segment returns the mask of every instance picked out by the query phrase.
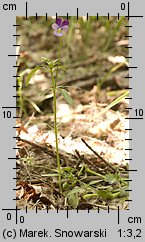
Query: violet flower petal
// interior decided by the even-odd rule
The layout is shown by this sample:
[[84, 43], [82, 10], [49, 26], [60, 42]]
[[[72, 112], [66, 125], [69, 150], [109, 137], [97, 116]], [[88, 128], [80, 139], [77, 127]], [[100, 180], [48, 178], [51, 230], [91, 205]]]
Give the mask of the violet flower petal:
[[56, 19], [56, 24], [60, 27], [61, 27], [62, 21], [62, 20], [63, 19], [60, 18]]
[[68, 20], [64, 20], [61, 25], [62, 27], [66, 25], [67, 27], [69, 25], [69, 21]]
[[68, 30], [69, 26], [66, 25], [61, 28], [63, 32], [66, 32]]
[[53, 23], [52, 26], [53, 29], [56, 30], [60, 27], [55, 23]]
[[55, 31], [53, 32], [55, 36], [59, 37], [63, 36], [63, 33], [61, 32], [57, 32]]

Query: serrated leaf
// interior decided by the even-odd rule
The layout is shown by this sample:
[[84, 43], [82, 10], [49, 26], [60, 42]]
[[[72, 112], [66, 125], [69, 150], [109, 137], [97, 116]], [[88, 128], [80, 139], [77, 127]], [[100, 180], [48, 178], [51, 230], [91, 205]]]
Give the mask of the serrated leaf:
[[70, 96], [70, 95], [67, 90], [66, 90], [62, 88], [60, 88], [60, 91], [65, 100], [69, 105], [73, 106], [73, 101], [71, 97]]
[[29, 83], [31, 78], [35, 75], [36, 71], [42, 68], [41, 66], [39, 66], [35, 67], [27, 76], [26, 81], [26, 87]]

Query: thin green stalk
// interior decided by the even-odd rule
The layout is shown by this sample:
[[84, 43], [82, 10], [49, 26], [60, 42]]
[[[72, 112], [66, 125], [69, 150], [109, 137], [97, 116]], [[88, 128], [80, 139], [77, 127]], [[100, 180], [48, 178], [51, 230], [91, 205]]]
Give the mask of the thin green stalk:
[[56, 152], [57, 165], [58, 169], [58, 181], [60, 189], [61, 190], [62, 190], [61, 183], [61, 168], [59, 155], [58, 140], [58, 135], [57, 120], [57, 108], [56, 93], [56, 81], [53, 74], [52, 69], [51, 71], [51, 75], [53, 87], [53, 101], [54, 117], [54, 130], [55, 136]]
[[60, 56], [61, 58], [60, 54], [62, 43], [62, 37], [59, 38], [59, 42], [58, 55], [58, 63], [56, 73], [56, 78], [55, 79], [57, 84], [58, 76], [58, 72], [60, 61]]
[[61, 182], [61, 169], [59, 153], [58, 142], [58, 136], [57, 119], [57, 102], [56, 97], [57, 85], [58, 73], [60, 58], [60, 53], [62, 41], [62, 40], [61, 36], [60, 39], [58, 53], [58, 63], [56, 73], [56, 77], [54, 78], [53, 72], [51, 69], [51, 75], [53, 87], [53, 101], [54, 117], [54, 127], [55, 137], [56, 151], [56, 155], [58, 171], [58, 181], [60, 189], [60, 191], [62, 191]]

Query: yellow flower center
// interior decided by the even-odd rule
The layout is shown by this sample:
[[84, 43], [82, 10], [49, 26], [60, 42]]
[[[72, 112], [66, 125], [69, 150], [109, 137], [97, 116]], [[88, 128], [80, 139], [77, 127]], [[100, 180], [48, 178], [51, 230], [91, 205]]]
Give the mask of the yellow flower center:
[[56, 31], [59, 33], [61, 33], [61, 28], [60, 28]]

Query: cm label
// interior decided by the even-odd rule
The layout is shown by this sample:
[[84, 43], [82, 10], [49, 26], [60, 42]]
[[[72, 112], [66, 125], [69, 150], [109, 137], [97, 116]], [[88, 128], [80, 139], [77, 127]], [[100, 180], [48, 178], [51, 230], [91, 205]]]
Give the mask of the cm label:
[[5, 3], [4, 5], [3, 3], [3, 10], [6, 11], [16, 11], [16, 4]]

